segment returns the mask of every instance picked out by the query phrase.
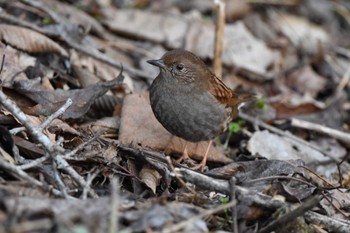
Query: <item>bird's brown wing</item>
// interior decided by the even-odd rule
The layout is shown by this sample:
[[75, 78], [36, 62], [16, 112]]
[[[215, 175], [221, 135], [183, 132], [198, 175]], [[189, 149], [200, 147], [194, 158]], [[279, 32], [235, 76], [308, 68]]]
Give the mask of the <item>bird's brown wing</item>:
[[241, 103], [249, 101], [254, 100], [258, 97], [253, 93], [246, 93], [238, 95], [232, 90], [225, 85], [220, 79], [213, 75], [212, 74], [212, 78], [210, 80], [210, 84], [209, 91], [220, 103], [225, 104], [231, 107], [235, 107], [239, 105]]
[[209, 91], [220, 103], [225, 104], [232, 107], [237, 106], [235, 105], [239, 104], [239, 99], [237, 95], [230, 89], [219, 79], [213, 75], [212, 74], [209, 85]]

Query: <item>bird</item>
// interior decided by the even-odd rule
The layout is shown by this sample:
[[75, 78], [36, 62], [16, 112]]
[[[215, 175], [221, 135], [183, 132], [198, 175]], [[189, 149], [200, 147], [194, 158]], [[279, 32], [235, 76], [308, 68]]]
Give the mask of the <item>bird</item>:
[[[153, 81], [150, 88], [150, 102], [152, 110], [156, 118], [165, 129], [172, 134], [187, 141], [197, 143], [203, 141], [209, 141], [208, 147], [200, 164], [192, 168], [203, 170], [206, 165], [207, 158], [212, 140], [224, 132], [232, 120], [237, 117], [239, 108], [244, 103], [255, 99], [256, 95], [252, 93], [237, 94], [233, 90], [229, 88], [217, 77], [213, 73], [201, 59], [192, 52], [182, 49], [176, 49], [167, 52], [159, 59], [146, 61], [150, 64], [158, 67], [160, 71], [157, 77]], [[182, 155], [178, 161], [180, 162], [189, 159], [186, 144]]]

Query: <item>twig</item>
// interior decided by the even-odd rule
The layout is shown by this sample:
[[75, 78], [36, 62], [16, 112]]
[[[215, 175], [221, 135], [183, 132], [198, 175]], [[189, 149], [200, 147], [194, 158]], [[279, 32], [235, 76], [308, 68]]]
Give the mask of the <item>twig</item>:
[[87, 195], [88, 195], [89, 188], [92, 182], [100, 172], [100, 170], [96, 169], [96, 171], [92, 173], [89, 173], [87, 178], [86, 185], [83, 190], [83, 193], [81, 198], [84, 200], [87, 199]]
[[307, 185], [311, 187], [315, 187], [316, 189], [316, 186], [308, 182], [298, 178], [289, 176], [267, 176], [269, 177], [265, 177], [254, 179], [247, 181], [244, 182], [245, 186], [247, 184], [251, 184], [263, 181], [272, 180], [280, 179], [293, 180]]
[[174, 174], [175, 178], [179, 181], [181, 185], [193, 194], [196, 194], [196, 192], [188, 186], [177, 172], [174, 167], [171, 160], [170, 156], [166, 156], [167, 162], [171, 172]]
[[201, 219], [205, 217], [219, 212], [232, 207], [232, 206], [236, 205], [236, 202], [229, 202], [229, 203], [221, 205], [213, 209], [206, 210], [197, 215], [192, 217], [187, 220], [183, 221], [179, 223], [166, 228], [162, 231], [160, 232], [165, 233], [180, 232], [180, 230], [184, 228], [188, 225], [197, 220]]
[[323, 197], [329, 202], [329, 204], [333, 206], [333, 208], [334, 208], [346, 218], [349, 218], [350, 214], [346, 213], [342, 210], [336, 205], [334, 204], [332, 196], [330, 199], [327, 195], [326, 195], [322, 193]]
[[[2, 156], [0, 156], [0, 166], [1, 170], [7, 171], [16, 177], [18, 177], [18, 178], [26, 181], [33, 185], [33, 186], [38, 187], [47, 192], [48, 186], [37, 180], [28, 175], [27, 173], [22, 170], [18, 168], [14, 165], [9, 163], [2, 159]], [[57, 196], [62, 196], [62, 194], [59, 190], [55, 189], [52, 189], [53, 194]]]
[[[67, 161], [62, 158], [61, 155], [57, 155], [52, 159], [54, 159], [57, 165], [57, 168], [62, 170], [66, 172], [78, 183], [80, 187], [84, 188], [87, 187], [86, 182], [83, 177], [82, 177], [69, 165]], [[87, 189], [92, 197], [96, 198], [98, 197], [94, 190], [89, 187], [88, 189]]]
[[[234, 233], [239, 233], [238, 229], [237, 218], [237, 207], [238, 206], [234, 205], [231, 207], [232, 217], [232, 228]], [[237, 203], [236, 198], [236, 178], [234, 177], [232, 177], [229, 181], [230, 186], [231, 190], [231, 196], [230, 194], [231, 200], [231, 202], [233, 202]]]
[[[184, 180], [191, 183], [195, 184], [197, 187], [222, 193], [229, 195], [231, 194], [231, 190], [229, 184], [227, 180], [215, 179], [203, 174], [184, 168], [174, 169], [181, 173]], [[274, 200], [269, 196], [256, 192], [240, 186], [236, 185], [236, 193], [241, 196], [250, 200], [251, 202], [269, 209], [275, 209], [279, 208], [285, 204], [279, 200]]]
[[322, 196], [318, 195], [311, 198], [301, 205], [292, 211], [288, 213], [285, 214], [279, 218], [273, 221], [265, 227], [259, 230], [258, 233], [268, 233], [274, 231], [278, 229], [282, 230], [284, 226], [288, 223], [294, 220], [298, 217], [302, 215], [307, 211], [311, 209], [319, 203], [322, 198]]
[[[47, 127], [51, 122], [62, 114], [69, 108], [72, 103], [72, 100], [69, 98], [68, 98], [63, 106], [58, 109], [57, 111], [52, 114], [47, 118], [46, 119], [40, 126], [41, 129], [43, 129]], [[20, 128], [11, 129], [10, 132], [13, 135], [15, 135], [20, 132], [25, 130], [27, 128], [23, 127], [18, 127]]]
[[217, 77], [222, 77], [222, 57], [223, 39], [225, 23], [225, 2], [222, 0], [214, 0], [214, 2], [216, 6], [216, 15], [215, 34], [215, 38], [214, 59], [214, 72]]
[[67, 188], [61, 178], [59, 173], [57, 169], [57, 166], [53, 163], [55, 163], [52, 159], [52, 165], [53, 173], [54, 173], [53, 175], [56, 183], [60, 190], [61, 190], [63, 197], [68, 198]]
[[291, 125], [294, 127], [310, 130], [320, 133], [321, 133], [339, 140], [347, 144], [350, 144], [350, 135], [349, 133], [345, 133], [341, 131], [328, 127], [318, 124], [294, 118], [292, 119], [291, 120]]
[[63, 156], [61, 156], [65, 159], [71, 159], [73, 155], [77, 154], [77, 152], [85, 148], [86, 146], [87, 145], [91, 143], [91, 142], [95, 140], [100, 136], [101, 136], [102, 133], [97, 133], [97, 134], [92, 137], [92, 138], [85, 142], [84, 142], [76, 147], [75, 149], [67, 153]]
[[113, 177], [111, 180], [111, 205], [110, 216], [109, 233], [113, 233], [118, 232], [118, 224], [119, 218], [118, 214], [119, 202], [119, 196], [118, 183], [119, 185], [118, 179], [117, 177]]
[[[48, 137], [39, 130], [39, 128], [34, 125], [29, 121], [24, 113], [19, 109], [15, 103], [11, 100], [0, 90], [0, 103], [17, 118], [22, 125], [26, 128], [36, 141], [38, 141], [43, 147], [53, 158], [59, 169], [61, 169], [67, 173], [83, 188], [87, 185], [83, 177], [82, 177], [67, 163], [68, 162], [61, 157], [60, 151], [63, 151], [64, 149], [59, 147], [59, 146], [52, 143]], [[89, 192], [93, 197], [97, 197], [96, 193], [90, 187]]]
[[[50, 153], [45, 155], [37, 159], [31, 161], [29, 160], [30, 162], [24, 164], [19, 166], [16, 167], [23, 170], [26, 170], [37, 166], [41, 164], [45, 161], [51, 157]], [[28, 161], [27, 159], [26, 161]]]
[[336, 93], [338, 94], [339, 93], [347, 86], [350, 81], [350, 66], [343, 75], [341, 80], [338, 85], [336, 89]]
[[50, 151], [53, 145], [48, 137], [41, 132], [29, 121], [24, 113], [19, 109], [15, 103], [11, 100], [1, 91], [0, 92], [0, 103], [17, 118], [20, 122], [30, 133], [37, 141], [41, 143], [44, 148], [48, 151]]
[[350, 232], [350, 221], [341, 219], [328, 217], [312, 211], [309, 211], [304, 214], [305, 218], [307, 221], [316, 225], [321, 225], [325, 226], [328, 232], [346, 233]]

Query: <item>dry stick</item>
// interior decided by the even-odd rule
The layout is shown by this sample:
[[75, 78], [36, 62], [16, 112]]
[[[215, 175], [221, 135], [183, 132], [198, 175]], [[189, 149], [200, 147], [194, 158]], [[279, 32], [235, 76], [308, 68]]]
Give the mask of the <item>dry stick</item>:
[[53, 173], [55, 174], [53, 174], [55, 181], [55, 182], [61, 191], [64, 198], [68, 198], [69, 196], [67, 192], [67, 188], [61, 178], [57, 168], [54, 161], [52, 159], [52, 165]]
[[225, 23], [225, 2], [222, 0], [214, 0], [214, 2], [216, 6], [216, 12], [217, 18], [216, 16], [215, 33], [215, 39], [214, 58], [214, 72], [217, 77], [222, 77], [222, 55], [223, 39]]
[[86, 186], [84, 187], [83, 192], [81, 199], [85, 200], [86, 198], [87, 200], [88, 191], [90, 186], [92, 182], [100, 172], [99, 170], [94, 171], [96, 172], [90, 173], [89, 172], [86, 182]]
[[350, 233], [350, 221], [348, 220], [341, 219], [337, 218], [333, 218], [311, 211], [309, 211], [304, 214], [304, 216], [307, 221], [316, 225], [323, 225], [328, 230], [327, 232]]
[[168, 227], [164, 230], [160, 231], [163, 233], [167, 233], [178, 232], [182, 229], [194, 222], [205, 217], [216, 213], [232, 207], [232, 206], [236, 205], [236, 202], [229, 202], [231, 203], [224, 204], [219, 206], [214, 209], [212, 209], [206, 210], [199, 214], [179, 223]]
[[[84, 178], [79, 175], [62, 157], [55, 149], [55, 146], [46, 135], [41, 132], [38, 128], [29, 121], [24, 113], [19, 109], [15, 103], [11, 100], [0, 90], [0, 103], [17, 118], [22, 125], [26, 128], [36, 141], [38, 141], [44, 148], [53, 158], [59, 169], [61, 169], [68, 173], [81, 187], [85, 187], [86, 185]], [[96, 193], [90, 188], [89, 192], [92, 197], [97, 197]]]
[[[238, 206], [234, 205], [231, 207], [232, 217], [232, 228], [234, 233], [239, 233], [238, 229], [237, 218], [237, 207]], [[236, 181], [237, 181], [235, 177], [231, 177], [231, 179], [229, 181], [230, 186], [231, 190], [231, 202], [233, 202], [237, 203], [236, 196]]]
[[336, 204], [335, 205], [332, 197], [330, 198], [326, 195], [323, 193], [322, 192], [323, 197], [328, 201], [330, 205], [332, 205], [334, 209], [338, 210], [340, 214], [341, 213], [345, 218], [349, 218], [350, 214], [345, 213], [344, 211], [340, 209], [340, 206], [339, 208]]
[[[73, 101], [69, 98], [68, 98], [63, 106], [61, 107], [55, 112], [48, 117], [46, 119], [40, 126], [40, 129], [43, 129], [47, 127], [53, 120], [57, 118], [61, 115], [71, 106], [72, 102]], [[25, 130], [27, 128], [23, 127], [18, 127], [20, 128], [11, 129], [10, 132], [11, 134], [15, 135], [20, 132]]]
[[[117, 62], [113, 59], [98, 51], [84, 46], [75, 42], [67, 35], [59, 34], [61, 35], [57, 35], [71, 47], [83, 53], [96, 59], [119, 69], [123, 68], [132, 75], [141, 77], [145, 79], [150, 79], [150, 78], [146, 73], [141, 70], [133, 68], [133, 67], [126, 65], [122, 66], [121, 64]], [[45, 12], [57, 22], [61, 24], [63, 20], [63, 25], [65, 20], [65, 19], [55, 12], [43, 4], [42, 2], [34, 0], [22, 0], [20, 1], [24, 3], [30, 5], [39, 9]], [[43, 29], [38, 32], [43, 33]], [[31, 29], [36, 30], [34, 26], [33, 28]]]
[[339, 93], [347, 86], [350, 81], [350, 66], [343, 75], [343, 76], [336, 89], [336, 93], [338, 94]]
[[187, 185], [176, 171], [171, 160], [170, 156], [166, 156], [167, 163], [170, 170], [174, 175], [176, 179], [180, 182], [181, 185], [193, 194], [196, 194], [196, 192]]
[[100, 136], [103, 134], [101, 133], [97, 133], [97, 134], [92, 137], [92, 138], [85, 142], [79, 145], [73, 150], [67, 153], [63, 156], [61, 156], [65, 159], [71, 159], [73, 156], [74, 155], [80, 150], [84, 149], [86, 145], [87, 145], [94, 141]]
[[293, 118], [291, 121], [291, 125], [294, 127], [310, 130], [318, 132], [334, 138], [339, 140], [347, 144], [350, 144], [350, 134], [328, 127], [318, 124], [298, 119]]
[[308, 185], [308, 186], [317, 188], [316, 186], [311, 183], [308, 182], [298, 178], [289, 176], [268, 176], [266, 177], [258, 178], [243, 182], [244, 185], [257, 183], [262, 181], [273, 180], [282, 179], [287, 180], [291, 180], [295, 181]]
[[[27, 181], [31, 184], [36, 187], [38, 187], [45, 191], [47, 191], [47, 188], [48, 186], [37, 180], [28, 175], [27, 173], [20, 169], [16, 167], [16, 166], [5, 161], [0, 156], [0, 170], [3, 170], [8, 172], [12, 174], [20, 179]], [[52, 189], [53, 194], [56, 196], [62, 196], [62, 194], [59, 190], [55, 189]]]
[[[204, 189], [211, 190], [229, 195], [231, 194], [231, 190], [229, 184], [227, 180], [216, 179], [208, 176], [207, 175], [184, 168], [179, 168], [174, 169], [179, 172], [184, 180]], [[247, 188], [236, 185], [236, 193], [250, 200], [251, 202], [269, 209], [276, 209], [281, 207], [286, 203], [273, 199], [269, 196], [247, 189]]]
[[313, 197], [308, 200], [292, 211], [288, 213], [285, 214], [272, 222], [265, 227], [258, 231], [258, 233], [268, 233], [273, 231], [277, 229], [280, 229], [284, 227], [289, 223], [294, 220], [298, 217], [302, 215], [306, 212], [311, 209], [319, 203], [322, 198], [323, 197], [319, 195], [314, 197]]
[[49, 154], [47, 154], [43, 156], [28, 163], [18, 166], [16, 167], [23, 170], [26, 170], [40, 165], [45, 161], [51, 157], [51, 155]]
[[110, 220], [109, 229], [108, 233], [113, 233], [118, 232], [118, 223], [119, 215], [118, 217], [119, 200], [120, 196], [119, 198], [118, 182], [119, 184], [118, 179], [117, 177], [113, 177], [111, 181], [111, 204], [110, 217], [109, 222]]
[[[270, 131], [280, 135], [283, 136], [287, 137], [297, 142], [307, 146], [313, 149], [318, 151], [324, 155], [327, 156], [336, 162], [340, 162], [341, 160], [333, 155], [325, 152], [325, 151], [317, 146], [312, 144], [308, 142], [289, 133], [287, 133], [277, 128], [267, 124], [260, 120], [256, 118], [250, 116], [241, 112], [240, 111], [239, 116], [239, 117], [254, 124], [257, 124], [262, 127], [269, 130]], [[350, 167], [349, 163], [344, 163], [345, 167], [345, 169], [350, 169]]]

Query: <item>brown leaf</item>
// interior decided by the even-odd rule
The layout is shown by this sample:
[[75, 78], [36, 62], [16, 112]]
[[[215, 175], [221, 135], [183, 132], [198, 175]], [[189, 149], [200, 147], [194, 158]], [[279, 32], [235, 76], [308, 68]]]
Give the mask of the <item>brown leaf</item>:
[[15, 83], [14, 88], [19, 92], [26, 96], [38, 104], [36, 108], [32, 109], [27, 109], [33, 114], [43, 114], [48, 115], [56, 110], [63, 105], [68, 98], [72, 99], [73, 103], [61, 116], [62, 119], [73, 118], [77, 118], [85, 114], [89, 110], [91, 106], [97, 98], [105, 94], [108, 90], [116, 85], [121, 84], [124, 78], [121, 71], [117, 78], [113, 80], [104, 82], [100, 82], [94, 85], [89, 86], [83, 89], [67, 90], [57, 89], [53, 91], [45, 89], [39, 84], [40, 79], [26, 80], [21, 80]]
[[62, 47], [52, 40], [44, 35], [26, 28], [15, 26], [8, 25], [4, 24], [0, 24], [0, 38], [6, 43], [12, 46], [20, 49], [27, 52], [32, 53], [42, 53], [46, 52], [46, 53], [50, 52], [57, 53], [65, 57], [68, 57], [68, 53]]
[[140, 178], [146, 185], [146, 186], [150, 188], [155, 195], [156, 192], [156, 188], [160, 182], [161, 176], [157, 170], [149, 168], [150, 167], [143, 167], [140, 172], [139, 174]]

